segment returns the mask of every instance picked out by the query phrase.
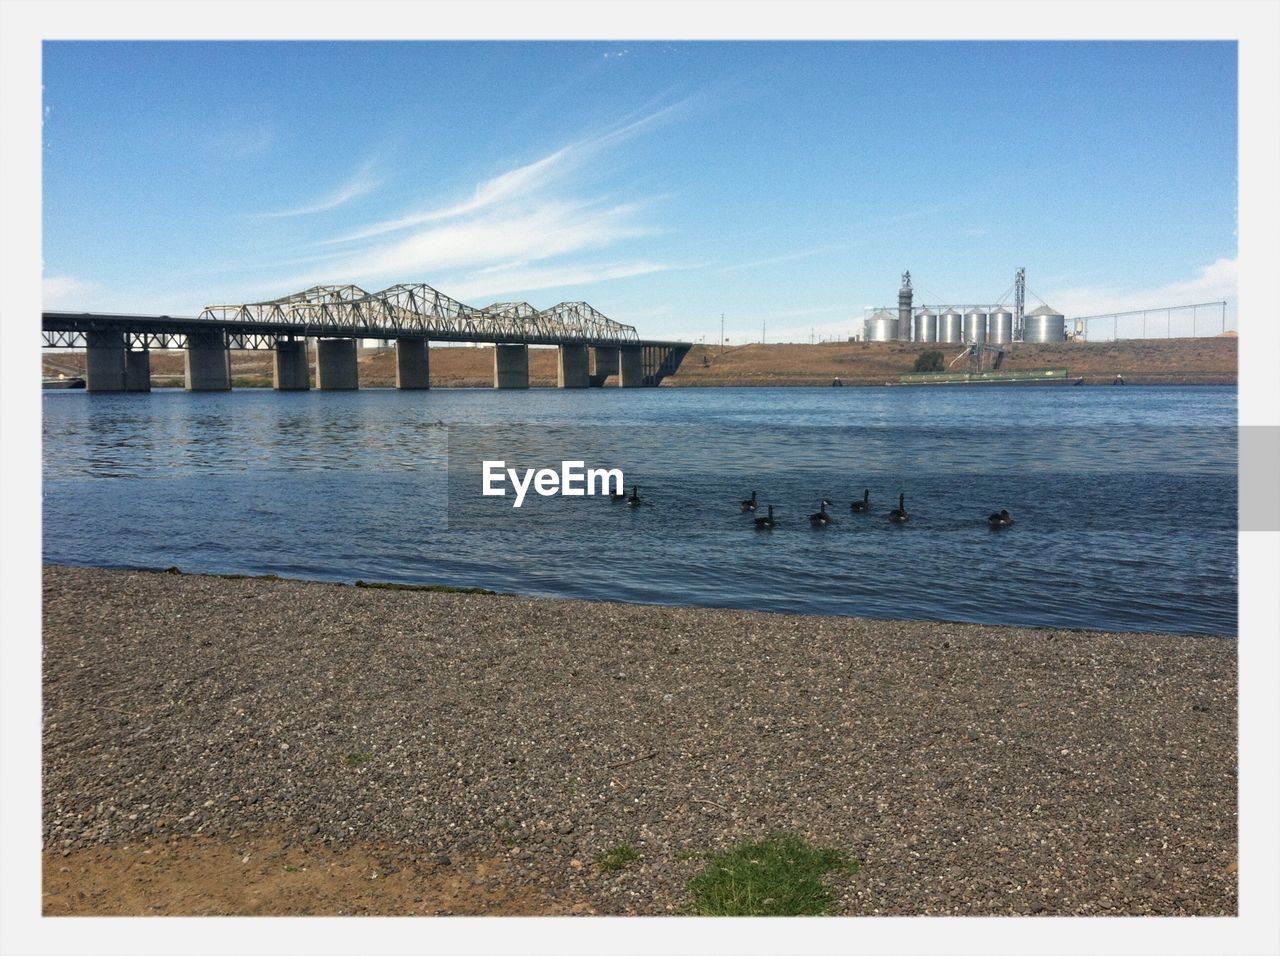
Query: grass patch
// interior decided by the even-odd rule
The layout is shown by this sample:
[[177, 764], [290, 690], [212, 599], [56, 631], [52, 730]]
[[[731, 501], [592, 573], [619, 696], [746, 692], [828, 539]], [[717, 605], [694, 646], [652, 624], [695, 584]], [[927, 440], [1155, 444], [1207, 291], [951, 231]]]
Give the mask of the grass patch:
[[373, 757], [372, 753], [363, 752], [347, 753], [343, 759], [344, 765], [348, 767], [356, 767], [365, 765], [372, 761]]
[[854, 872], [857, 864], [846, 853], [833, 849], [813, 846], [797, 835], [777, 833], [758, 842], [746, 844], [709, 857], [707, 867], [689, 883], [692, 913], [711, 916], [777, 916], [820, 915], [830, 911], [836, 899], [822, 879], [829, 872]]
[[597, 856], [595, 862], [603, 870], [612, 872], [623, 869], [626, 865], [640, 858], [640, 852], [628, 844], [619, 844], [605, 850]]
[[421, 591], [447, 593], [493, 595], [497, 593], [491, 590], [475, 587], [459, 587], [437, 584], [408, 584], [389, 582], [369, 582], [361, 580], [357, 580], [354, 585], [359, 588], [411, 591]]

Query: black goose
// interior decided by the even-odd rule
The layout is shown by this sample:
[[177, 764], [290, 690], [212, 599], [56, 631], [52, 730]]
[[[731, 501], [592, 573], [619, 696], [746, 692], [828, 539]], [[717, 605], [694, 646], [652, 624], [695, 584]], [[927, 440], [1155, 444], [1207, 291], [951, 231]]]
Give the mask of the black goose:
[[891, 510], [888, 515], [889, 521], [897, 523], [904, 523], [910, 520], [910, 515], [906, 512], [904, 503], [905, 499], [905, 495], [900, 493], [898, 508]]
[[776, 523], [773, 514], [775, 506], [769, 505], [767, 509], [767, 515], [754, 518], [754, 524], [757, 529], [770, 529], [774, 528]]
[[859, 513], [866, 513], [870, 511], [869, 498], [869, 489], [864, 489], [864, 495], [862, 500], [852, 502], [850, 507], [852, 512]]
[[990, 527], [995, 528], [1000, 528], [1007, 527], [1013, 524], [1014, 520], [1007, 510], [1002, 509], [1000, 512], [990, 514], [987, 519]]
[[742, 512], [755, 511], [757, 507], [757, 491], [753, 490], [751, 498], [740, 502], [740, 507]]
[[633, 490], [631, 496], [626, 499], [627, 504], [632, 507], [637, 507], [643, 502], [638, 493], [638, 486], [633, 486]]
[[613, 502], [621, 502], [627, 500], [627, 496], [624, 490], [610, 493], [610, 500]]
[[820, 501], [820, 507], [819, 511], [810, 515], [809, 519], [812, 525], [820, 527], [825, 526], [833, 522], [831, 518], [827, 513], [825, 508], [832, 503], [825, 498]]

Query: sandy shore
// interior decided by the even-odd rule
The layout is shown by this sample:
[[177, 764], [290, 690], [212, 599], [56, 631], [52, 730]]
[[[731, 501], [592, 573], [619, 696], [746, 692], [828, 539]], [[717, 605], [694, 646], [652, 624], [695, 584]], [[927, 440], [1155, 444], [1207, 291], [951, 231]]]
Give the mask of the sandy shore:
[[[369, 590], [330, 584], [46, 567], [44, 585], [44, 829], [46, 913], [679, 913], [703, 854], [780, 829], [848, 850], [862, 865], [833, 882], [841, 914], [1233, 914], [1236, 910], [1236, 645], [1225, 639], [828, 618], [463, 594]], [[640, 858], [615, 872], [594, 863], [599, 853], [625, 842]]]

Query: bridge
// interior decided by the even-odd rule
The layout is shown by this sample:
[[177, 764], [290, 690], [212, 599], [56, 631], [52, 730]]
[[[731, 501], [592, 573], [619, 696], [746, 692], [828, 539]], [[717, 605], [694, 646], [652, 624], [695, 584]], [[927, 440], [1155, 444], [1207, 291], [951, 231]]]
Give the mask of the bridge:
[[528, 347], [557, 346], [559, 388], [601, 387], [612, 377], [620, 387], [655, 386], [675, 372], [692, 345], [688, 343], [641, 339], [634, 328], [609, 318], [584, 301], [562, 302], [542, 311], [525, 302], [497, 302], [483, 308], [472, 308], [422, 283], [397, 285], [372, 294], [354, 285], [323, 285], [277, 299], [251, 303], [210, 305], [193, 317], [54, 311], [42, 312], [43, 344], [45, 348], [83, 348], [86, 352], [86, 384], [89, 391], [125, 392], [150, 390], [150, 349], [185, 349], [185, 389], [192, 391], [223, 391], [231, 388], [230, 350], [273, 350], [273, 386], [278, 390], [304, 390], [312, 387], [310, 343], [315, 345], [315, 387], [324, 390], [359, 388], [357, 345], [364, 338], [395, 341], [397, 388], [425, 389], [430, 387], [429, 341], [487, 343], [494, 345], [494, 388], [529, 388]]

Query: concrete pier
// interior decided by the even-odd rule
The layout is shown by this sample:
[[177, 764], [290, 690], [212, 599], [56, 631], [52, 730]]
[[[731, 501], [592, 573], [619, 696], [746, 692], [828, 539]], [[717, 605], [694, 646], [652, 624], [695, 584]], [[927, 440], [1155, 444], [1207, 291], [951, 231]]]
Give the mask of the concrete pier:
[[356, 340], [352, 339], [317, 339], [317, 352], [316, 387], [321, 390], [352, 390], [358, 388], [358, 369]]
[[279, 339], [276, 343], [273, 361], [273, 389], [278, 390], [308, 390], [310, 385], [309, 358], [306, 339], [294, 340]]
[[91, 331], [86, 334], [86, 390], [93, 392], [120, 392], [126, 390], [126, 352], [123, 333], [112, 331]]
[[590, 383], [588, 347], [584, 345], [566, 344], [558, 347], [557, 383], [559, 388], [587, 388]]
[[185, 358], [185, 388], [189, 391], [222, 391], [231, 389], [230, 362], [229, 351], [226, 347], [224, 335], [220, 332], [199, 332], [188, 334]]
[[125, 390], [131, 392], [147, 392], [151, 391], [150, 374], [150, 357], [149, 350], [126, 350], [124, 354], [125, 358]]
[[617, 376], [619, 372], [619, 351], [618, 347], [597, 346], [592, 349], [593, 357], [593, 367], [590, 378], [591, 387], [601, 387], [610, 376]]
[[625, 388], [644, 386], [644, 376], [641, 346], [624, 346], [619, 349], [620, 359], [619, 386]]
[[414, 338], [396, 339], [396, 388], [401, 389], [426, 389], [430, 388], [429, 373], [429, 348], [427, 338]]
[[528, 356], [528, 346], [523, 344], [496, 344], [494, 348], [494, 387], [500, 389], [527, 389], [529, 385]]

